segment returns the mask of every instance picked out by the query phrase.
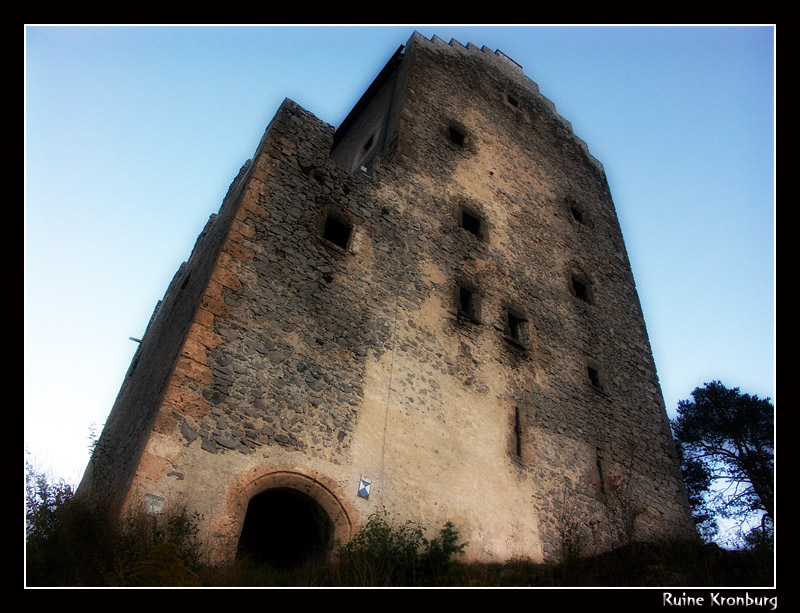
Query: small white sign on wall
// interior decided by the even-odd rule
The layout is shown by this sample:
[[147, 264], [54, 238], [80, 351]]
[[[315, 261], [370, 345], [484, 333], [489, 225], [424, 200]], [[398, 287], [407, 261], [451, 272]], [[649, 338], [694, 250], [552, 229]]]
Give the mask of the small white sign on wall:
[[152, 515], [157, 515], [163, 512], [165, 502], [165, 498], [151, 494], [146, 494], [145, 499], [145, 508], [146, 512]]

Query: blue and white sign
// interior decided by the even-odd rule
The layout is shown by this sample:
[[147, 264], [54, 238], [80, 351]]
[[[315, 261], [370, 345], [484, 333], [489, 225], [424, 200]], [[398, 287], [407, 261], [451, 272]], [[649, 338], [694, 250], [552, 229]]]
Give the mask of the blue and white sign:
[[369, 478], [362, 476], [359, 483], [358, 492], [358, 496], [365, 499], [369, 499], [370, 490], [371, 486], [371, 481]]

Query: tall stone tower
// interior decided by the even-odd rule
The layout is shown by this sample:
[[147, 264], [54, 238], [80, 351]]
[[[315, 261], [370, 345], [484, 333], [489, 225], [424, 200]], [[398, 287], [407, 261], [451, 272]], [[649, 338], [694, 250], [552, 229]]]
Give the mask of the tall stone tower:
[[638, 539], [692, 535], [693, 527], [638, 297], [603, 168], [516, 63], [500, 52], [413, 34], [390, 60], [337, 131], [288, 99], [278, 109], [253, 157], [243, 167], [154, 312], [103, 432], [81, 487], [114, 493], [121, 505], [144, 505], [154, 513], [179, 506], [201, 515], [200, 534], [217, 562], [245, 553], [285, 562], [345, 541], [376, 511], [436, 529], [451, 520], [462, 535], [468, 560], [547, 559], [556, 553], [565, 534], [580, 534], [596, 551], [614, 547], [627, 522]]

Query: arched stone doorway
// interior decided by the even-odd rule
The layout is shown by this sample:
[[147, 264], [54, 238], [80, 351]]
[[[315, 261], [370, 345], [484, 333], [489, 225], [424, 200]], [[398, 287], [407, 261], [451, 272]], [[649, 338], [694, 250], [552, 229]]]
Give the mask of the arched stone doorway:
[[337, 543], [347, 542], [353, 534], [349, 515], [331, 488], [322, 483], [319, 479], [295, 472], [281, 471], [262, 475], [246, 483], [233, 497], [241, 528], [236, 553], [236, 557], [260, 564], [264, 563], [281, 568], [291, 568], [309, 561], [321, 561], [329, 556]]
[[280, 568], [293, 568], [305, 562], [324, 560], [333, 545], [333, 525], [325, 510], [310, 496], [292, 488], [273, 488], [256, 495], [249, 502], [237, 550], [237, 558], [243, 558], [257, 564], [266, 564]]

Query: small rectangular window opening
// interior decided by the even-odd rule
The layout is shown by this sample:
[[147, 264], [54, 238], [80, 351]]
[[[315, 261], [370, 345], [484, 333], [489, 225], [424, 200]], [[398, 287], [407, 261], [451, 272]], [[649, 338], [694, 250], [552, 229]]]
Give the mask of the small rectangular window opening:
[[467, 317], [476, 322], [479, 320], [479, 301], [478, 292], [474, 289], [466, 285], [459, 285], [457, 299], [458, 303], [457, 307], [459, 315]]
[[371, 147], [373, 143], [374, 137], [375, 136], [371, 135], [363, 147], [363, 152], [367, 152]]
[[580, 299], [588, 302], [589, 298], [588, 289], [587, 285], [582, 281], [576, 277], [572, 277], [572, 285], [575, 296]]
[[522, 437], [521, 428], [520, 413], [519, 408], [515, 408], [515, 425], [514, 429], [515, 437], [516, 449], [516, 453], [517, 457], [522, 457]]
[[515, 107], [519, 106], [518, 105], [518, 100], [512, 96], [511, 95], [507, 95], [507, 100], [509, 104]]
[[480, 217], [465, 209], [462, 209], [461, 216], [461, 226], [468, 231], [477, 236], [481, 236], [481, 221]]
[[187, 274], [182, 283], [180, 287], [181, 291], [185, 290], [188, 284], [191, 274]]
[[464, 146], [465, 137], [464, 133], [451, 125], [449, 129], [449, 134], [451, 142], [456, 145], [460, 146]]
[[510, 338], [518, 342], [522, 343], [522, 332], [525, 321], [523, 318], [511, 311], [508, 310], [506, 320], [506, 335]]
[[583, 213], [576, 207], [571, 205], [570, 210], [572, 215], [575, 220], [581, 223], [583, 223]]
[[352, 227], [348, 224], [334, 217], [329, 215], [326, 220], [324, 230], [323, 237], [332, 243], [343, 249], [347, 249]]

